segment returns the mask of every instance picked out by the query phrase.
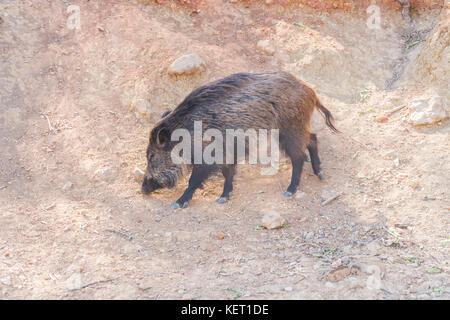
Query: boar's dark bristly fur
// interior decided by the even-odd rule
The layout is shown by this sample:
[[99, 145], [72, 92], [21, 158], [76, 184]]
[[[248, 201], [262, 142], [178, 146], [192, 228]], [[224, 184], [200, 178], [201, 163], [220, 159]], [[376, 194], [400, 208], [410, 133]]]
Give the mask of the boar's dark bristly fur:
[[[148, 164], [141, 192], [147, 194], [154, 190], [165, 187], [173, 187], [184, 171], [183, 166], [173, 164], [171, 160], [171, 150], [178, 141], [171, 142], [171, 134], [175, 129], [182, 128], [189, 130], [193, 137], [194, 121], [202, 121], [203, 131], [212, 128], [220, 130], [225, 135], [225, 129], [268, 129], [279, 129], [279, 145], [291, 160], [292, 166], [291, 182], [284, 195], [291, 196], [298, 188], [303, 165], [307, 149], [309, 152], [314, 173], [322, 180], [322, 174], [318, 152], [317, 136], [310, 131], [310, 120], [315, 108], [322, 113], [328, 126], [332, 131], [337, 132], [333, 124], [333, 116], [322, 104], [311, 86], [286, 72], [261, 72], [259, 73], [237, 73], [195, 89], [171, 112], [164, 115], [151, 131], [147, 154]], [[192, 170], [188, 188], [172, 207], [186, 207], [193, 194], [212, 173], [221, 171], [225, 178], [223, 193], [217, 201], [221, 203], [226, 201], [231, 195], [235, 164], [194, 164]]]

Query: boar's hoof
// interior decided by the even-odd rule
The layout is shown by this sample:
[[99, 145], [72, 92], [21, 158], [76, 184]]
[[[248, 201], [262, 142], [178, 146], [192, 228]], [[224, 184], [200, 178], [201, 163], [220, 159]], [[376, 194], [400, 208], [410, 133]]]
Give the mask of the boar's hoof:
[[226, 197], [223, 196], [217, 199], [216, 202], [222, 204], [226, 202], [227, 200], [231, 199], [232, 195], [232, 194], [231, 190], [228, 194], [228, 196]]
[[217, 199], [216, 202], [220, 204], [222, 204], [226, 202], [227, 200], [227, 198], [225, 197], [221, 197]]
[[187, 207], [188, 206], [188, 202], [187, 201], [185, 202], [180, 206], [181, 205], [177, 202], [174, 203], [171, 207], [171, 208], [175, 210], [180, 208], [181, 207], [183, 209]]
[[286, 191], [283, 193], [283, 196], [288, 197], [290, 197], [294, 194], [292, 192]]
[[317, 172], [317, 177], [321, 180], [323, 180], [323, 173], [321, 170], [318, 174]]

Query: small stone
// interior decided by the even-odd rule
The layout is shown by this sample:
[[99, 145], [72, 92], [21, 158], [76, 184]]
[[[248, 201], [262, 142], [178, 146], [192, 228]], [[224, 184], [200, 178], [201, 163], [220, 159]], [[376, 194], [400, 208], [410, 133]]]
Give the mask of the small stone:
[[396, 106], [400, 105], [402, 101], [402, 97], [398, 95], [395, 95], [390, 97], [389, 96], [388, 100], [392, 105]]
[[393, 161], [395, 167], [399, 167], [400, 163], [399, 159], [398, 158], [394, 158]]
[[343, 264], [341, 259], [338, 259], [331, 264], [331, 268], [335, 269], [341, 267], [342, 265]]
[[263, 245], [263, 249], [271, 249], [272, 247], [270, 243], [264, 243]]
[[161, 216], [157, 215], [155, 217], [155, 221], [158, 222], [162, 221], [161, 220]]
[[133, 171], [133, 176], [135, 180], [135, 181], [140, 182], [142, 182], [144, 178], [145, 172], [143, 172], [140, 168], [136, 167], [135, 167]]
[[103, 168], [102, 168], [95, 171], [95, 176], [104, 181], [110, 183], [114, 181], [116, 177], [116, 176], [114, 172], [111, 168], [107, 167]]
[[385, 274], [385, 266], [377, 260], [370, 259], [366, 261], [355, 266], [361, 272], [370, 275], [374, 275], [374, 276], [379, 278], [380, 279], [384, 278]]
[[360, 274], [360, 272], [359, 268], [355, 267], [340, 267], [331, 271], [330, 271], [326, 277], [327, 282], [335, 282], [340, 281], [350, 276]]
[[62, 188], [63, 191], [69, 191], [73, 186], [73, 184], [69, 181], [65, 183]]
[[79, 273], [74, 273], [65, 281], [66, 289], [70, 291], [74, 290], [78, 290], [82, 288], [81, 278], [81, 274]]
[[265, 214], [262, 219], [262, 226], [270, 230], [273, 229], [281, 228], [285, 224], [285, 220], [283, 217], [282, 218], [278, 212], [272, 210]]
[[283, 287], [283, 291], [289, 292], [293, 291], [293, 288], [289, 286], [284, 288]]
[[408, 225], [406, 224], [396, 224], [394, 225], [396, 228], [403, 229], [408, 229]]
[[409, 121], [412, 125], [417, 126], [433, 124], [437, 122], [442, 121], [448, 118], [447, 113], [449, 109], [441, 97], [437, 95], [434, 95], [430, 97], [423, 97], [414, 100], [410, 103], [409, 107], [412, 112], [409, 118]]
[[398, 153], [394, 150], [388, 150], [384, 155], [385, 158], [393, 160], [393, 159], [398, 158]]
[[394, 166], [395, 167], [399, 167], [400, 163], [400, 161], [398, 157], [398, 153], [394, 150], [389, 150], [384, 154], [384, 158], [393, 160]]
[[77, 211], [78, 214], [84, 216], [88, 215], [89, 211], [86, 209], [81, 209]]
[[7, 277], [0, 278], [0, 283], [6, 286], [10, 286], [11, 284], [11, 279], [8, 275]]
[[274, 46], [273, 46], [269, 40], [261, 40], [257, 42], [257, 49], [268, 55], [274, 55], [275, 51], [276, 51]]
[[223, 233], [219, 233], [217, 237], [218, 240], [223, 240], [225, 238], [225, 234]]
[[376, 121], [379, 122], [384, 122], [389, 119], [387, 118], [389, 117], [384, 116], [380, 116], [376, 118]]
[[190, 54], [184, 55], [174, 61], [168, 69], [168, 73], [172, 75], [191, 74], [204, 71], [206, 66], [205, 62], [201, 57], [194, 53]]
[[133, 111], [138, 118], [150, 118], [152, 114], [152, 109], [150, 103], [150, 102], [145, 99], [141, 98], [135, 98], [131, 103], [130, 110]]

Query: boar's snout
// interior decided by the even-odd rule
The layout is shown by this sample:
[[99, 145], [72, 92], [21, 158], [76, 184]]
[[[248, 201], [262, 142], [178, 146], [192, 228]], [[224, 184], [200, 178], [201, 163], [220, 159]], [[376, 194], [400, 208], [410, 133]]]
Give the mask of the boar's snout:
[[162, 188], [162, 187], [158, 182], [151, 178], [148, 178], [147, 176], [143, 178], [145, 179], [144, 180], [142, 184], [141, 191], [142, 194], [148, 194], [155, 190]]

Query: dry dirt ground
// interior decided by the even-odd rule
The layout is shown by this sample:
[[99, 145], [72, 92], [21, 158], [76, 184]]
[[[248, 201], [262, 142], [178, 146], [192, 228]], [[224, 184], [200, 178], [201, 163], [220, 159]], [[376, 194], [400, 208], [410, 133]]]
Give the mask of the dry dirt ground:
[[[160, 5], [150, 1], [1, 1], [0, 10], [0, 299], [203, 299], [446, 299], [450, 298], [449, 259], [450, 168], [449, 153], [449, 121], [417, 129], [406, 121], [409, 111], [406, 107], [380, 123], [374, 119], [432, 87], [448, 101], [448, 62], [426, 73], [430, 78], [424, 85], [407, 75], [438, 21], [449, 17], [441, 8], [412, 13], [412, 24], [407, 26], [399, 10], [381, 12], [381, 30], [367, 28], [367, 12], [316, 11], [305, 6], [285, 7], [246, 2], [211, 1], [210, 6], [196, 10], [169, 1]], [[279, 188], [288, 186], [290, 167], [285, 160], [278, 176], [260, 176], [257, 168], [242, 167], [237, 176], [233, 200], [223, 205], [214, 203], [222, 188], [222, 178], [213, 178], [197, 193], [187, 209], [174, 211], [169, 208], [186, 186], [186, 178], [174, 189], [143, 197], [131, 173], [136, 166], [145, 169], [145, 151], [150, 128], [163, 111], [175, 107], [194, 87], [235, 72], [284, 69], [311, 83], [327, 107], [334, 113], [341, 134], [333, 136], [316, 113], [312, 125], [319, 137], [325, 180], [318, 181], [307, 162], [297, 198], [285, 199]], [[206, 71], [195, 75], [174, 77], [167, 74], [167, 67], [180, 55], [196, 51], [206, 62]], [[270, 209], [278, 211], [287, 221], [287, 226], [276, 230], [261, 229], [261, 217]], [[80, 6], [81, 27], [73, 30], [67, 27], [67, 8], [71, 3]], [[272, 57], [257, 50], [256, 43], [262, 39], [270, 39], [277, 50]], [[147, 119], [132, 108], [146, 99], [152, 112]], [[96, 177], [95, 171], [109, 167], [108, 183]], [[336, 194], [342, 195], [325, 206], [322, 202]]]

